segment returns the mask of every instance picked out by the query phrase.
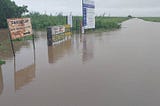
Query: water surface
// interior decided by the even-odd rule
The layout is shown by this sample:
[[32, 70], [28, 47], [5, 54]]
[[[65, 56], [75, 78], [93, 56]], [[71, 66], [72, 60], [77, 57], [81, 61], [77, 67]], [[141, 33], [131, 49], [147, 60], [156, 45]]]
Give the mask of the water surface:
[[121, 29], [115, 31], [96, 33], [85, 34], [85, 35], [74, 34], [73, 38], [61, 44], [50, 47], [47, 46], [46, 36], [46, 32], [39, 31], [33, 32], [39, 37], [35, 42], [36, 47], [35, 52], [31, 41], [26, 41], [26, 43], [16, 47], [16, 58], [14, 59], [11, 52], [9, 55], [0, 56], [6, 60], [6, 64], [0, 67], [0, 106], [159, 106], [160, 104], [159, 97], [160, 99], [160, 55], [160, 39], [159, 32], [160, 24], [158, 23], [147, 22], [139, 19], [131, 19], [131, 20], [124, 22]]

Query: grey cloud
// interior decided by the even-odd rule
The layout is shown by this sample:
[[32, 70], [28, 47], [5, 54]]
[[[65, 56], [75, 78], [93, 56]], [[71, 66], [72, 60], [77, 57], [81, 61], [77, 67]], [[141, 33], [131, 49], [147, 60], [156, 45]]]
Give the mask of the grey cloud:
[[97, 7], [112, 8], [144, 8], [149, 7], [147, 8], [156, 7], [160, 7], [160, 1], [158, 0], [96, 0], [96, 3]]
[[[160, 16], [160, 0], [95, 0], [96, 10], [96, 14], [103, 14], [105, 11], [108, 15], [109, 13], [115, 16], [125, 16], [128, 14], [133, 14], [137, 16]], [[29, 10], [32, 11], [38, 11], [42, 13], [47, 12], [49, 15], [50, 13], [54, 14], [57, 12], [63, 12], [64, 14], [68, 14], [71, 12], [75, 15], [81, 15], [82, 13], [81, 5], [82, 1], [80, 0], [13, 0], [19, 5], [28, 5]]]

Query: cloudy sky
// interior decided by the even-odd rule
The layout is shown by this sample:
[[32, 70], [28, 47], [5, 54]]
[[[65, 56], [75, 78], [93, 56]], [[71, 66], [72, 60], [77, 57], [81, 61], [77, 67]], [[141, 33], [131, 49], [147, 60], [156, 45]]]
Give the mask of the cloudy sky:
[[[113, 16], [126, 16], [130, 14], [134, 16], [160, 16], [160, 0], [95, 0], [96, 10], [96, 15], [102, 15], [104, 12], [108, 17], [108, 15]], [[11, 1], [15, 1], [17, 5], [27, 5], [30, 12], [31, 11], [38, 11], [36, 12], [51, 14], [55, 15], [56, 13], [63, 12], [65, 15], [70, 13], [71, 12], [75, 15], [82, 15], [81, 8], [81, 0], [13, 0]]]

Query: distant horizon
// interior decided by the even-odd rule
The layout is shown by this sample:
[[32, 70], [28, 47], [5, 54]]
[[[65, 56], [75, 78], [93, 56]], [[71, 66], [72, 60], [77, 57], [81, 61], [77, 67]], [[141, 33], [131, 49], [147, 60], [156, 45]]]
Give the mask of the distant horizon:
[[[31, 11], [31, 12], [30, 11], [27, 13], [23, 15], [28, 15], [29, 13], [39, 13], [40, 15], [48, 15], [48, 16], [51, 15], [51, 16], [58, 16], [59, 13], [62, 13], [60, 12], [58, 13], [58, 12], [55, 13], [53, 15], [52, 13], [48, 14], [44, 12], [42, 13], [36, 11]], [[118, 16], [119, 15], [111, 16], [111, 15], [109, 16], [109, 15], [103, 15], [103, 14], [100, 14], [100, 15], [95, 15], [97, 18], [98, 16], [104, 16], [104, 17], [128, 17], [130, 14], [126, 16]], [[138, 18], [138, 17], [160, 17], [160, 16], [133, 16], [133, 15], [131, 15], [133, 18]], [[74, 15], [73, 13], [72, 16], [82, 16], [82, 15]], [[63, 14], [62, 16], [68, 16], [68, 14]], [[57, 14], [56, 13], [57, 13]]]
[[[76, 16], [82, 16], [82, 12], [81, 15], [77, 14], [74, 14], [73, 12], [58, 12], [52, 13], [54, 12], [50, 13], [45, 12], [47, 11], [42, 12], [36, 11], [30, 11], [27, 13], [26, 14], [30, 13], [34, 12], [32, 13], [37, 12], [41, 14], [45, 14], [49, 15], [56, 16], [60, 13], [63, 13], [63, 16], [66, 16], [70, 14], [71, 13], [73, 14], [71, 15]], [[109, 15], [106, 14], [104, 15], [106, 17], [128, 17], [126, 16], [130, 15], [134, 17], [160, 17], [160, 15], [138, 15], [138, 16], [130, 14], [126, 15], [115, 15], [117, 14], [113, 15], [109, 14]], [[101, 14], [95, 14], [95, 16], [103, 16], [103, 14], [105, 14], [103, 13]]]
[[[118, 17], [125, 17], [129, 15], [131, 15], [135, 17], [160, 17], [160, 1], [156, 0], [147, 0], [149, 1], [143, 0], [133, 0], [135, 1], [127, 0], [122, 1], [120, 0], [106, 0], [108, 1], [102, 0], [94, 0], [96, 8], [95, 9], [95, 15], [98, 16], [103, 15], [105, 12], [105, 16]], [[13, 0], [11, 1], [15, 1], [16, 4], [20, 6], [24, 5], [28, 6], [29, 13], [30, 12], [38, 12], [42, 14], [44, 14], [51, 15], [49, 14], [56, 15], [56, 13], [58, 13], [63, 12], [64, 15], [66, 15], [70, 14], [71, 11], [74, 16], [82, 16], [82, 1], [80, 0], [74, 0], [76, 1], [71, 0], [63, 1], [65, 0], [60, 0], [56, 1], [52, 0], [41, 0], [37, 1], [33, 0]]]

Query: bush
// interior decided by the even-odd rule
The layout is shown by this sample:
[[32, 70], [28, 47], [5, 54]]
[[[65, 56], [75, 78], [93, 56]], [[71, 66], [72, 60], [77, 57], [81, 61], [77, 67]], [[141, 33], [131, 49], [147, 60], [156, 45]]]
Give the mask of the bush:
[[120, 23], [130, 18], [124, 17], [96, 17], [96, 29], [112, 29], [116, 28], [116, 29], [121, 27]]
[[[61, 15], [54, 16], [50, 15], [42, 14], [35, 12], [33, 13], [29, 13], [31, 14], [24, 16], [26, 17], [30, 17], [32, 21], [32, 25], [33, 29], [43, 29], [48, 27], [49, 26], [63, 25], [67, 24], [66, 19], [68, 17]], [[96, 17], [96, 29], [107, 29], [120, 28], [120, 24], [118, 23], [122, 23], [121, 22], [126, 20], [130, 18], [126, 17], [109, 17], [99, 16], [101, 17]], [[76, 30], [76, 28], [79, 28], [78, 31], [80, 28], [80, 24], [82, 23], [82, 17], [80, 16], [73, 16], [73, 30]]]

